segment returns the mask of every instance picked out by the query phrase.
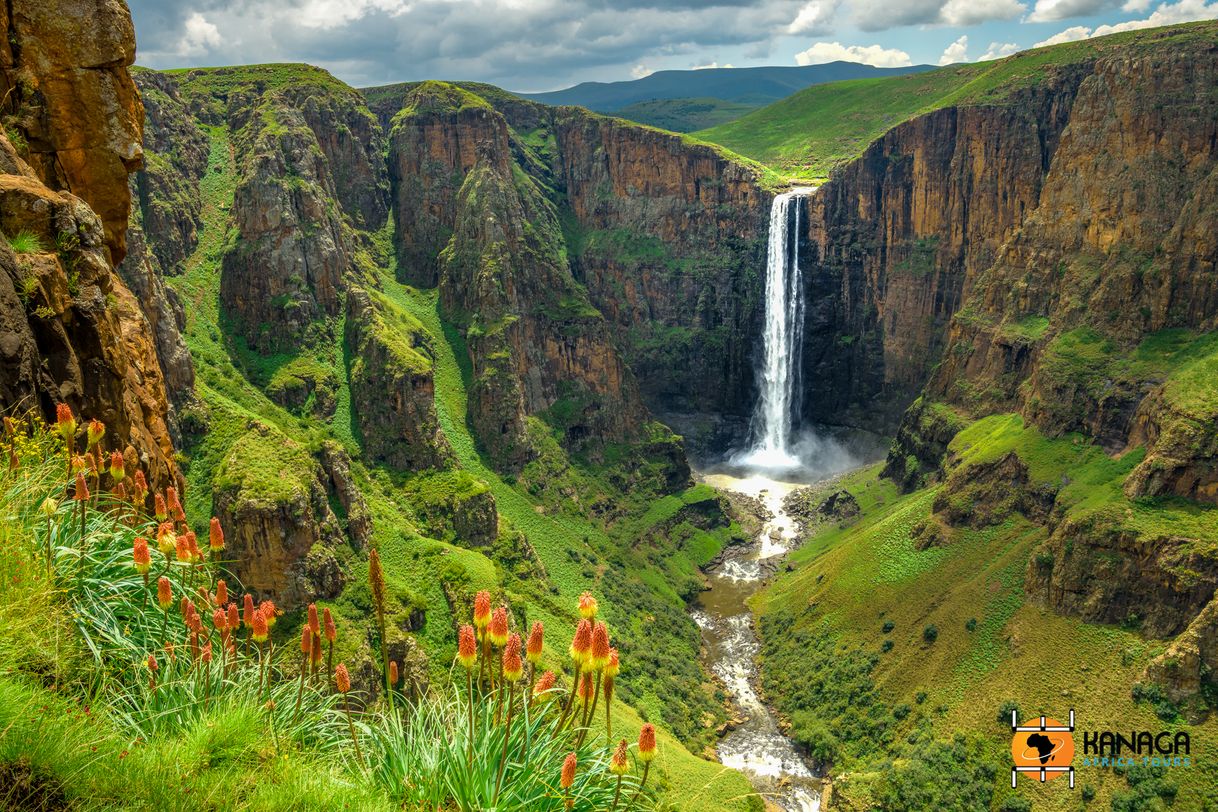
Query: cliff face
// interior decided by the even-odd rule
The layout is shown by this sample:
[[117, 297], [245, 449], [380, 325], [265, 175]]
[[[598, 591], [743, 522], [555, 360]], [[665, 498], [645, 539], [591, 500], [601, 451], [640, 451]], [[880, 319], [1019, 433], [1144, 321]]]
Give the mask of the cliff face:
[[129, 14], [122, 2], [39, 3], [15, 1], [0, 11], [7, 35], [0, 49], [0, 79], [8, 128], [0, 143], [0, 224], [7, 238], [22, 236], [19, 254], [6, 244], [0, 254], [0, 349], [7, 373], [0, 380], [0, 406], [7, 410], [36, 409], [50, 419], [56, 402], [66, 402], [80, 415], [105, 421], [110, 429], [106, 439], [121, 448], [130, 442], [154, 482], [163, 486], [177, 479], [168, 420], [169, 409], [153, 333], [136, 298], [114, 271], [111, 263], [124, 258], [129, 201], [127, 172], [140, 166], [142, 107], [126, 68], [134, 57], [134, 36]]
[[1052, 163], [1083, 69], [1071, 69], [1021, 93], [1006, 106], [941, 109], [894, 128], [808, 200], [805, 236], [800, 248], [808, 305], [803, 377], [809, 388], [804, 397], [805, 416], [814, 420], [829, 415], [836, 421], [890, 431], [943, 355], [950, 322], [978, 276], [993, 264], [1000, 248], [1039, 204], [1045, 168]]
[[760, 334], [761, 288], [770, 195], [759, 187], [753, 171], [708, 147], [686, 144], [680, 137], [599, 117], [571, 107], [554, 113], [555, 175], [579, 227], [572, 263], [577, 277], [586, 285], [592, 301], [611, 324], [648, 405], [658, 411], [748, 415], [754, 399], [754, 339]]
[[394, 121], [390, 158], [394, 176], [402, 274], [415, 283], [426, 284], [438, 279], [441, 303], [447, 317], [464, 328], [474, 372], [470, 393], [470, 419], [480, 439], [492, 456], [508, 467], [519, 467], [533, 455], [524, 418], [545, 413], [561, 417], [567, 441], [578, 444], [585, 439], [620, 441], [634, 436], [645, 416], [635, 381], [619, 354], [607, 324], [572, 274], [557, 210], [536, 179], [515, 163], [507, 120], [483, 99], [453, 85], [426, 83], [412, 90]]

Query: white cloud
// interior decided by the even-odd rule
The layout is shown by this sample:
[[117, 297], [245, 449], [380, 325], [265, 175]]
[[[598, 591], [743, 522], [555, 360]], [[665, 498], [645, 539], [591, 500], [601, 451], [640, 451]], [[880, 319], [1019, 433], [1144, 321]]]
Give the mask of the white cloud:
[[1018, 44], [1014, 43], [1005, 43], [991, 42], [986, 51], [977, 61], [988, 61], [1001, 58], [1012, 55], [1020, 50]]
[[1021, 0], [898, 0], [852, 0], [853, 20], [860, 29], [866, 31], [876, 31], [911, 25], [971, 25], [994, 20], [1007, 20], [1019, 17], [1027, 10], [1027, 4]]
[[969, 26], [992, 20], [1001, 20], [1017, 18], [1025, 12], [1027, 6], [1017, 0], [949, 0], [940, 8], [939, 22], [954, 26]]
[[1052, 36], [1045, 40], [1035, 43], [1036, 48], [1076, 41], [1088, 38], [1092, 30], [1085, 26], [1072, 26]]
[[819, 42], [802, 52], [795, 54], [795, 62], [800, 65], [821, 64], [836, 61], [843, 61], [867, 64], [879, 67], [904, 67], [912, 64], [909, 54], [897, 49], [888, 49], [878, 45], [862, 46], [858, 45], [844, 46], [838, 42]]
[[630, 73], [633, 79], [640, 79], [650, 75], [655, 71], [643, 64], [638, 64], [633, 66]]
[[795, 18], [786, 29], [786, 34], [799, 35], [814, 35], [826, 33], [831, 23], [838, 4], [837, 0], [812, 0], [803, 5]]
[[730, 63], [720, 64], [716, 61], [713, 61], [707, 64], [697, 65], [691, 65], [690, 70], [704, 70], [708, 69], [731, 68], [736, 67]]
[[1122, 7], [1122, 11], [1129, 13], [1142, 13], [1148, 10], [1151, 4], [1151, 0], [1128, 0]]
[[[1108, 25], [1102, 25], [1093, 29], [1083, 26], [1074, 26], [1038, 43], [1033, 47], [1039, 47], [1129, 31], [1202, 20], [1218, 18], [1218, 0], [1211, 2], [1204, 0], [1180, 0], [1174, 3], [1162, 3], [1147, 18]], [[1131, 5], [1139, 0], [1132, 0], [1126, 5]]]
[[938, 62], [940, 66], [956, 63], [968, 61], [967, 49], [968, 45], [968, 39], [967, 35], [962, 35], [945, 49]]
[[384, 12], [393, 16], [398, 16], [409, 10], [410, 6], [406, 0], [306, 0], [295, 13], [296, 20], [302, 25], [310, 28], [331, 29], [362, 18], [374, 12]]
[[[1036, 0], [1032, 13], [1027, 18], [1027, 22], [1049, 22], [1093, 14], [1116, 5], [1120, 0]], [[1132, 0], [1136, 2], [1145, 2], [1149, 4], [1149, 0]]]
[[216, 25], [210, 22], [198, 12], [194, 12], [184, 22], [184, 32], [178, 44], [177, 54], [183, 57], [197, 57], [205, 55], [211, 49], [220, 46], [222, 38]]

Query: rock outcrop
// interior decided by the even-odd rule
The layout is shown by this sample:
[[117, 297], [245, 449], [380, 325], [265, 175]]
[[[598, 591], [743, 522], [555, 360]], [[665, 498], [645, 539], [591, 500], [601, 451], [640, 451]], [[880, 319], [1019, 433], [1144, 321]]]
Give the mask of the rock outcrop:
[[346, 341], [351, 353], [350, 380], [353, 415], [358, 423], [364, 449], [371, 459], [403, 472], [452, 466], [454, 459], [451, 448], [439, 425], [435, 408], [431, 338], [420, 324], [407, 322], [404, 317], [393, 318], [377, 292], [352, 287], [347, 296]]
[[341, 590], [346, 578], [334, 550], [347, 542], [327, 499], [326, 477], [317, 462], [298, 444], [266, 425], [251, 422], [218, 469], [213, 484], [213, 509], [225, 532], [227, 567], [247, 589], [259, 597], [272, 597], [280, 607], [289, 610], [317, 599], [335, 597]]
[[0, 10], [0, 26], [6, 35], [0, 46], [0, 86], [3, 110], [23, 142], [21, 151], [42, 181], [53, 190], [67, 190], [86, 201], [101, 219], [110, 260], [115, 265], [123, 259], [130, 200], [127, 190], [127, 174], [141, 167], [143, 158], [141, 135], [144, 108], [127, 69], [135, 58], [134, 27], [126, 4], [120, 0], [68, 0], [52, 3], [35, 0], [15, 0]]
[[169, 408], [153, 335], [136, 298], [112, 268], [124, 256], [130, 198], [127, 173], [141, 164], [142, 107], [127, 69], [134, 56], [134, 31], [125, 5], [118, 0], [52, 4], [20, 0], [0, 10], [6, 37], [0, 48], [0, 68], [6, 135], [0, 140], [0, 230], [19, 248], [0, 247], [0, 356], [6, 373], [0, 377], [0, 409], [33, 409], [52, 419], [56, 402], [67, 402], [78, 415], [105, 421], [116, 446], [133, 445], [152, 482], [162, 486], [178, 480], [168, 420]]

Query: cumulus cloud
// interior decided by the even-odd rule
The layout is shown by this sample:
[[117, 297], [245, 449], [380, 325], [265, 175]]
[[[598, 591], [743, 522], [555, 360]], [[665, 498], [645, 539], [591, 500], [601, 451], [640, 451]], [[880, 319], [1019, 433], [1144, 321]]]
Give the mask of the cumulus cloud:
[[801, 7], [795, 18], [786, 29], [786, 34], [797, 35], [818, 35], [826, 33], [831, 28], [834, 16], [839, 4], [836, 0], [812, 0]]
[[636, 64], [631, 69], [630, 74], [633, 79], [641, 79], [651, 75], [655, 71], [642, 64]]
[[840, 61], [854, 62], [872, 65], [878, 67], [904, 67], [912, 64], [909, 54], [901, 50], [885, 48], [879, 45], [862, 46], [858, 45], [844, 46], [838, 42], [819, 42], [802, 52], [796, 54], [795, 59], [798, 65], [809, 65]]
[[1115, 24], [1101, 25], [1093, 29], [1083, 26], [1074, 26], [1038, 43], [1033, 47], [1039, 47], [1129, 31], [1195, 21], [1218, 18], [1218, 0], [1180, 0], [1174, 3], [1169, 2], [1161, 3], [1147, 18], [1127, 21]]
[[716, 61], [709, 62], [711, 63], [690, 66], [690, 70], [704, 70], [708, 69], [731, 68], [736, 67], [730, 63], [721, 64]]
[[977, 61], [988, 61], [1001, 58], [1012, 55], [1020, 50], [1018, 44], [1014, 43], [1005, 43], [991, 42], [986, 51]]
[[210, 22], [200, 13], [194, 12], [185, 20], [181, 39], [177, 43], [176, 53], [183, 57], [195, 57], [204, 55], [210, 50], [220, 45], [222, 39], [218, 27]]
[[1028, 17], [1028, 22], [1051, 22], [1081, 16], [1091, 15], [1108, 9], [1117, 5], [1120, 0], [1037, 0], [1031, 13]]
[[1014, 19], [1022, 15], [1027, 9], [1027, 5], [1019, 0], [903, 0], [895, 3], [890, 0], [853, 0], [854, 20], [859, 28], [866, 31], [879, 31], [901, 26], [924, 24], [967, 26], [989, 21]]
[[968, 35], [962, 35], [945, 49], [938, 61], [940, 66], [968, 61], [967, 49], [968, 45]]

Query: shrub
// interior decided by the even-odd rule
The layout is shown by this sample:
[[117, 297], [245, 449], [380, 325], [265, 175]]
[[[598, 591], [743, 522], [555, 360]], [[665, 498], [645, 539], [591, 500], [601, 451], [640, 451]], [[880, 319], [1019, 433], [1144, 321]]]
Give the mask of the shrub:
[[974, 632], [977, 626], [977, 622], [976, 618], [969, 618], [966, 622], [965, 627], [967, 632]]
[[894, 621], [889, 620], [884, 622], [882, 629], [883, 633], [886, 634], [891, 633], [895, 627]]
[[1097, 791], [1093, 784], [1087, 783], [1089, 784], [1084, 784], [1081, 790], [1081, 795], [1082, 799], [1086, 804], [1094, 800], [1097, 794]]
[[1011, 726], [1012, 714], [1014, 712], [1016, 718], [1021, 720], [1023, 716], [1020, 706], [1013, 700], [1006, 700], [1001, 704], [997, 714], [996, 719], [999, 725], [1008, 728]]
[[938, 632], [937, 627], [933, 624], [928, 624], [923, 631], [923, 639], [928, 643], [933, 643], [937, 640]]
[[1001, 812], [1031, 812], [1032, 808], [1031, 802], [1024, 798], [1017, 796], [1009, 796], [1004, 801], [1000, 808]]
[[889, 652], [893, 647], [893, 640], [884, 640], [881, 646], [881, 651], [885, 653]]

